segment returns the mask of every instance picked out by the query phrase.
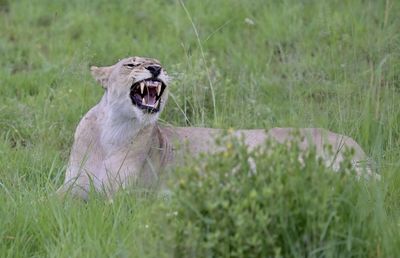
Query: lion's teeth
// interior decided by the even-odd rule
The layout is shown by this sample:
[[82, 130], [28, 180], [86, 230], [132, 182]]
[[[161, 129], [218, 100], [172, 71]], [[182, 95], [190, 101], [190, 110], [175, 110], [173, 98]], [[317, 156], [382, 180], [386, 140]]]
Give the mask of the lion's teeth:
[[143, 82], [141, 82], [140, 85], [141, 94], [145, 93], [144, 92], [144, 86], [145, 86]]
[[145, 105], [147, 105], [145, 98], [142, 99], [142, 104]]
[[157, 100], [154, 105], [154, 107], [157, 107], [158, 106], [159, 100]]
[[161, 87], [160, 83], [157, 87], [157, 96], [159, 96], [161, 92]]

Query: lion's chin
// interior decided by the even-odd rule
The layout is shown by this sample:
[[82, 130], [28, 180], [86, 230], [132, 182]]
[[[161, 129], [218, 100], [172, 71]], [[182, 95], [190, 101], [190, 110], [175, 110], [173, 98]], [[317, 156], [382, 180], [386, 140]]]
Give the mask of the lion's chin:
[[165, 90], [166, 86], [161, 80], [151, 78], [140, 81], [136, 82], [131, 86], [130, 93], [130, 97], [132, 101], [133, 105], [146, 112], [151, 113], [156, 113], [160, 111], [160, 100]]

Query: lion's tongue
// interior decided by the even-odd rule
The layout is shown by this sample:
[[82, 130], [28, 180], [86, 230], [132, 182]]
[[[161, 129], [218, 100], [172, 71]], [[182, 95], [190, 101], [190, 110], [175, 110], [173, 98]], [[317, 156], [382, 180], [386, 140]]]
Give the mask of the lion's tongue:
[[149, 86], [147, 94], [144, 97], [145, 103], [142, 104], [154, 106], [156, 102], [156, 99], [157, 95], [156, 88], [150, 88]]
[[153, 106], [155, 104], [156, 100], [156, 98], [147, 96], [146, 95], [145, 100], [146, 102], [143, 104], [147, 105], [151, 105]]

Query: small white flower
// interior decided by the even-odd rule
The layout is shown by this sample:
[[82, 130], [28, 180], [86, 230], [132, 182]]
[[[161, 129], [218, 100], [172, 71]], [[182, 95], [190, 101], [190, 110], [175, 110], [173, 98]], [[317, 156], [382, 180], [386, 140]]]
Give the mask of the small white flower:
[[253, 25], [251, 26], [255, 25], [255, 22], [251, 19], [247, 17], [248, 18], [244, 18], [246, 19], [243, 21], [249, 25]]
[[251, 157], [249, 157], [247, 161], [248, 161], [249, 167], [250, 167], [249, 176], [252, 176], [257, 174], [257, 168], [255, 160]]

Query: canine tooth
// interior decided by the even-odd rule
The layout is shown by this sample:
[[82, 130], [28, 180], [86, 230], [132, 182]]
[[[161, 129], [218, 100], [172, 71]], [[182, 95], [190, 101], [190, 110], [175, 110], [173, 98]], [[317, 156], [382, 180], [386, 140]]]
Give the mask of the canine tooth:
[[157, 95], [159, 96], [161, 92], [161, 86], [162, 85], [158, 84], [157, 89]]
[[142, 104], [145, 105], [147, 105], [145, 98], [142, 99]]
[[154, 107], [157, 107], [158, 106], [159, 100], [157, 100], [154, 105]]
[[140, 85], [141, 94], [143, 94], [145, 85], [143, 84], [145, 83], [141, 82]]

